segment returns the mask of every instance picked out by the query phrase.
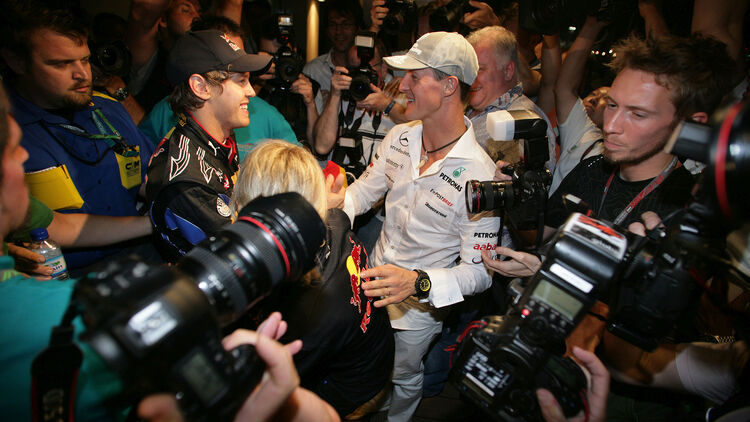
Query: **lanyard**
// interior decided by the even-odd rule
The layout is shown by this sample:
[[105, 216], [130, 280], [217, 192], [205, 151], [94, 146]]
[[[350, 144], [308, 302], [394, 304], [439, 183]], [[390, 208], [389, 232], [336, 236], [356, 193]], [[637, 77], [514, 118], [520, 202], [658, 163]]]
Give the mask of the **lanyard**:
[[[619, 214], [614, 221], [614, 224], [621, 224], [629, 214], [638, 204], [640, 202], [663, 182], [672, 171], [677, 167], [678, 161], [676, 155], [671, 161], [656, 178], [655, 178], [645, 187], [641, 191]], [[600, 216], [608, 192], [618, 168], [615, 168], [607, 181], [604, 188], [599, 208], [597, 212], [597, 216]]]
[[[61, 123], [55, 125], [75, 135], [91, 140], [103, 140], [108, 146], [107, 150], [111, 149], [116, 153], [126, 157], [135, 157], [139, 155], [138, 151], [132, 146], [127, 143], [121, 135], [110, 123], [99, 108], [92, 111], [91, 117], [101, 134], [91, 134], [77, 125]], [[94, 165], [104, 158], [104, 153], [95, 160], [87, 160], [72, 151], [64, 141], [59, 138], [43, 122], [42, 126], [69, 154], [85, 164]], [[105, 125], [111, 133], [108, 134]]]

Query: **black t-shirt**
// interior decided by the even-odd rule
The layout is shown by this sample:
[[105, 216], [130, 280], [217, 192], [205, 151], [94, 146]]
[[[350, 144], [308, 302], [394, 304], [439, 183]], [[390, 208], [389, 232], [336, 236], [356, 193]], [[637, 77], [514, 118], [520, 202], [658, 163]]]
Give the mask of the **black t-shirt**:
[[326, 219], [327, 232], [326, 241], [318, 256], [318, 268], [322, 278], [309, 285], [298, 283], [289, 283], [276, 290], [276, 294], [265, 308], [271, 310], [280, 310], [288, 325], [287, 333], [280, 341], [284, 343], [298, 338], [303, 340], [303, 349], [293, 357], [303, 386], [314, 392], [330, 404], [343, 416], [347, 415], [381, 391], [388, 381], [393, 367], [394, 341], [389, 318], [385, 308], [375, 308], [372, 300], [366, 296], [359, 282], [358, 272], [369, 266], [367, 254], [358, 238], [351, 232], [349, 218], [341, 210], [331, 209]]
[[[560, 227], [567, 219], [570, 213], [565, 207], [562, 200], [563, 194], [572, 194], [587, 203], [597, 218], [612, 222], [629, 203], [650, 183], [652, 179], [635, 182], [629, 182], [619, 178], [619, 173], [615, 173], [603, 205], [601, 205], [604, 188], [615, 167], [606, 161], [601, 154], [582, 161], [567, 175], [553, 195], [548, 200], [545, 224], [551, 227]], [[691, 191], [694, 184], [693, 177], [682, 165], [671, 172], [667, 178], [649, 194], [642, 199], [619, 225], [626, 228], [630, 223], [640, 221], [641, 214], [647, 211], [653, 211], [663, 218], [668, 214], [685, 206], [691, 197]]]

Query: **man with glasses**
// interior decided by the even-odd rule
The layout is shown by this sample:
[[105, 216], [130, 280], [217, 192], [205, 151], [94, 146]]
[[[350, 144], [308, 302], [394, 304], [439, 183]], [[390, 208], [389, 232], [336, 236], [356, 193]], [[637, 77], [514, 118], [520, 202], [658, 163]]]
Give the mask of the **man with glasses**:
[[355, 36], [359, 28], [363, 28], [363, 12], [359, 2], [348, 0], [334, 0], [325, 3], [328, 15], [326, 31], [330, 42], [332, 46], [329, 52], [317, 57], [305, 65], [303, 73], [319, 83], [322, 95], [316, 98], [316, 106], [319, 112], [322, 111], [331, 89], [331, 80], [336, 66], [347, 67], [347, 56], [350, 48], [354, 43]]

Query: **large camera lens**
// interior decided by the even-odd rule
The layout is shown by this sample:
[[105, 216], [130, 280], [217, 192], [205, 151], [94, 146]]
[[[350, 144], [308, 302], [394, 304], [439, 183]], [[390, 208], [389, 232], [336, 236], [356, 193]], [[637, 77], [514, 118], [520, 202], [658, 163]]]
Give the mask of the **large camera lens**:
[[504, 208], [512, 208], [514, 199], [513, 181], [502, 181], [498, 182], [492, 181], [487, 181], [471, 180], [466, 182], [465, 195], [467, 208], [468, 212], [473, 213], [489, 210]]
[[377, 84], [377, 75], [373, 70], [365, 68], [366, 69], [359, 69], [349, 72], [352, 78], [349, 90], [349, 97], [355, 101], [363, 101], [372, 91], [369, 84]]
[[262, 297], [278, 282], [296, 280], [314, 266], [314, 256], [323, 240], [325, 228], [317, 212], [303, 197], [296, 193], [286, 193], [270, 197], [261, 197], [251, 202], [240, 211], [237, 222], [228, 226], [215, 236], [205, 240], [185, 255], [179, 263], [179, 268], [184, 272], [191, 275], [217, 312], [221, 323], [225, 324], [234, 320], [254, 302]]

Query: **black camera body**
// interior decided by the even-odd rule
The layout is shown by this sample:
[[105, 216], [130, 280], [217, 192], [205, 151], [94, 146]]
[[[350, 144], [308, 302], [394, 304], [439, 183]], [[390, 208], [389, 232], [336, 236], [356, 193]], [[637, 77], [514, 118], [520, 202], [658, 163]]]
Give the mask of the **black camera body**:
[[195, 247], [174, 266], [151, 266], [134, 257], [112, 262], [77, 282], [71, 303], [82, 316], [86, 329], [82, 337], [122, 379], [126, 397], [138, 398], [145, 394], [168, 391], [175, 393], [184, 413], [192, 420], [232, 420], [236, 412], [262, 376], [264, 366], [250, 346], [243, 346], [228, 352], [223, 349], [221, 328], [234, 321], [281, 282], [296, 280], [313, 267], [315, 255], [324, 238], [325, 228], [315, 209], [296, 192], [255, 199], [240, 211], [237, 222], [227, 226]]
[[593, 15], [600, 21], [612, 22], [619, 18], [632, 15], [634, 8], [633, 3], [626, 0], [529, 0], [519, 2], [519, 25], [524, 29], [537, 33], [548, 35], [556, 34], [569, 25], [576, 18], [588, 15]]
[[581, 393], [586, 387], [586, 379], [580, 368], [569, 358], [561, 358], [523, 340], [523, 333], [528, 323], [519, 316], [487, 316], [479, 322], [485, 327], [475, 329], [462, 342], [458, 358], [448, 378], [462, 395], [489, 414], [496, 421], [542, 421], [534, 391], [538, 388], [547, 388], [557, 398], [566, 416], [573, 416], [582, 410]]
[[414, 0], [386, 0], [384, 7], [388, 8], [388, 14], [383, 18], [382, 30], [387, 34], [394, 35], [400, 32], [409, 33], [415, 29], [417, 21], [417, 7]]
[[102, 74], [122, 77], [126, 77], [130, 72], [132, 57], [124, 42], [120, 40], [96, 42], [89, 40], [89, 48], [91, 53], [90, 58], [91, 64], [100, 70]]
[[466, 185], [466, 201], [468, 212], [473, 213], [495, 209], [504, 209], [517, 229], [523, 230], [534, 229], [539, 218], [539, 213], [544, 211], [547, 193], [552, 180], [551, 172], [545, 167], [545, 163], [550, 159], [546, 134], [547, 126], [546, 121], [531, 111], [521, 110], [501, 110], [487, 115], [487, 128], [492, 138], [501, 141], [516, 139], [522, 139], [524, 144], [524, 161], [504, 167], [502, 171], [513, 179], [509, 181], [487, 181], [469, 180]]
[[451, 380], [463, 394], [486, 411], [497, 420], [542, 420], [534, 393], [536, 388], [547, 388], [555, 395], [567, 416], [573, 416], [582, 409], [580, 394], [586, 387], [585, 376], [573, 361], [561, 358], [565, 350], [565, 338], [572, 332], [612, 279], [616, 277], [620, 262], [626, 254], [627, 244], [626, 238], [608, 225], [580, 214], [575, 214], [559, 231], [541, 268], [531, 279], [508, 315], [484, 318], [485, 327], [474, 331], [462, 344], [457, 362], [451, 374]]
[[289, 45], [282, 45], [276, 52], [273, 59], [275, 64], [275, 79], [281, 84], [288, 87], [295, 81], [297, 80], [304, 67], [304, 61]]
[[359, 62], [359, 67], [348, 68], [348, 74], [352, 79], [349, 89], [344, 92], [343, 96], [354, 101], [360, 101], [365, 99], [372, 91], [369, 84], [377, 85], [379, 77], [376, 71], [371, 67], [370, 62], [373, 58], [375, 54], [375, 34], [372, 32], [361, 32], [356, 35], [355, 40]]

